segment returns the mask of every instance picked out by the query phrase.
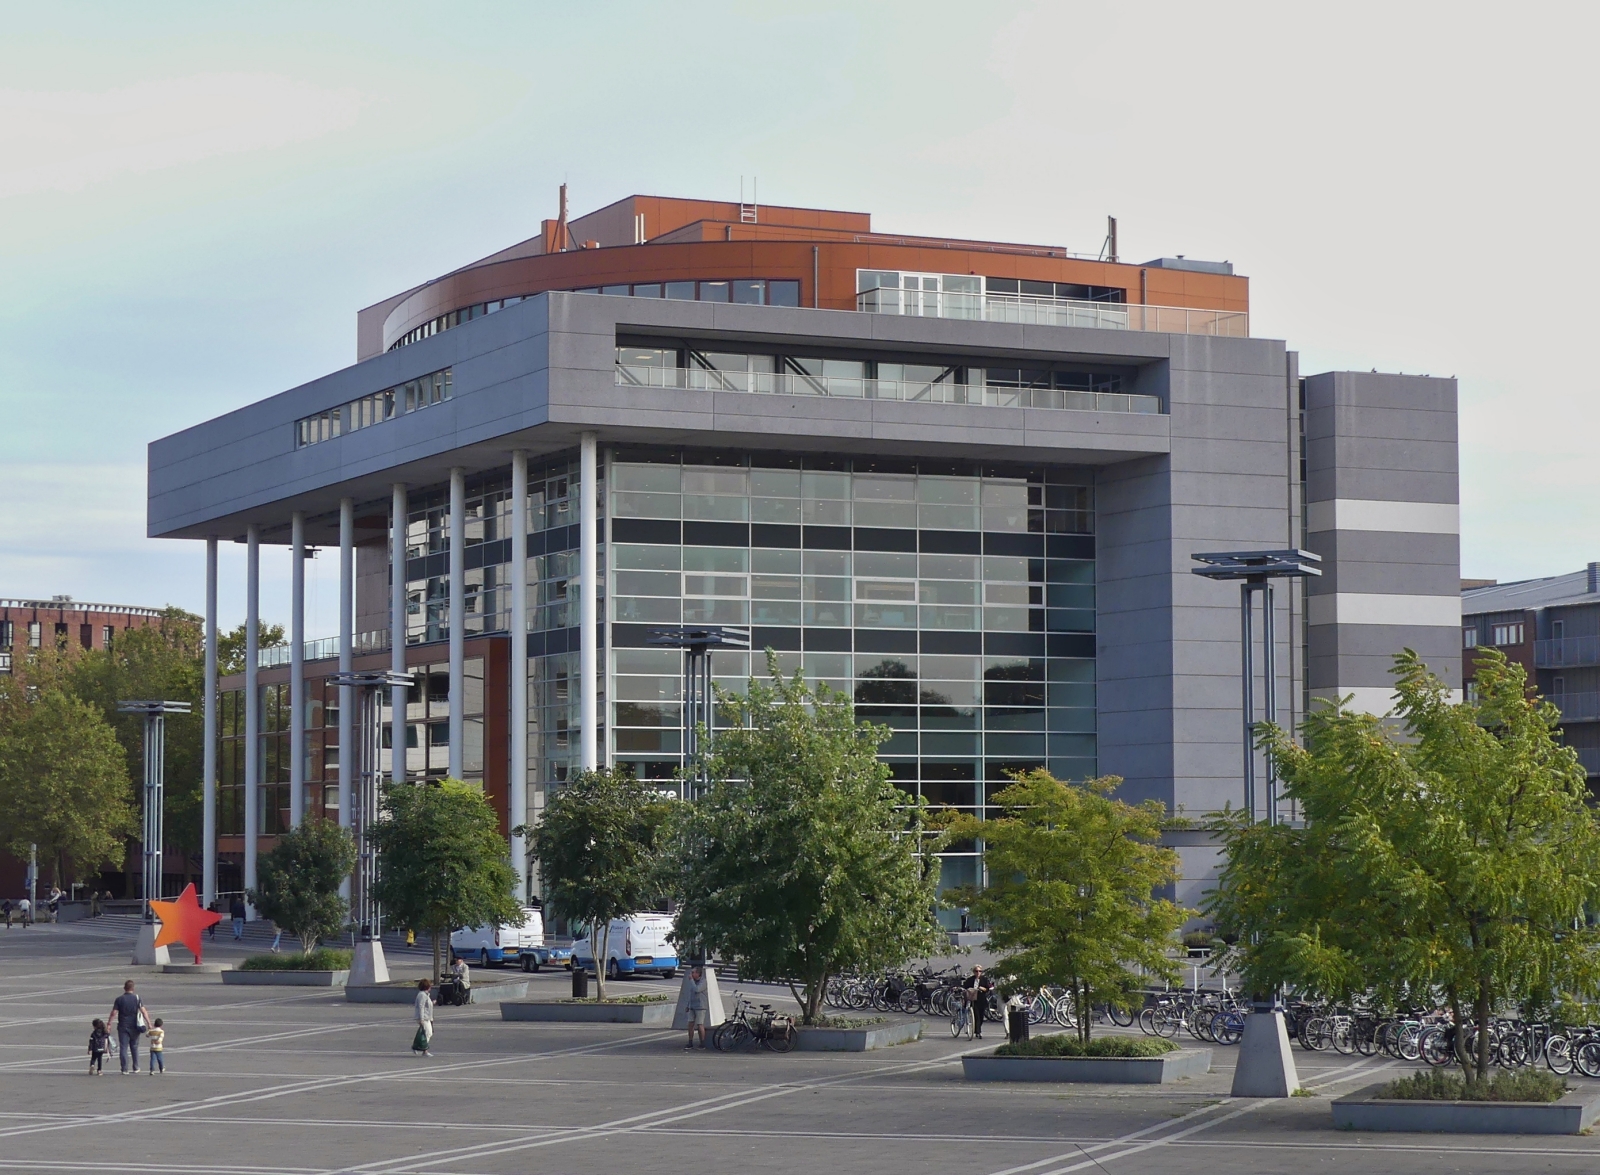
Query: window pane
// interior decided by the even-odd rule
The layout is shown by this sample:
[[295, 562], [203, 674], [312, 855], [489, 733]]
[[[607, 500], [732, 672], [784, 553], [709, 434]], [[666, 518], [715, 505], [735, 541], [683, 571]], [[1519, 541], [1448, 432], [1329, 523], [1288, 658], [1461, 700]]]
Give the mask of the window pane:
[[769, 281], [767, 285], [767, 305], [798, 307], [800, 303], [800, 283], [796, 281]]
[[699, 285], [699, 300], [711, 302], [721, 302], [725, 303], [730, 301], [730, 283], [726, 281], [701, 281]]
[[691, 281], [664, 282], [665, 297], [669, 299], [694, 300], [695, 296], [695, 283]]
[[760, 304], [764, 303], [765, 282], [761, 280], [740, 280], [732, 283], [733, 295], [733, 302], [741, 304]]

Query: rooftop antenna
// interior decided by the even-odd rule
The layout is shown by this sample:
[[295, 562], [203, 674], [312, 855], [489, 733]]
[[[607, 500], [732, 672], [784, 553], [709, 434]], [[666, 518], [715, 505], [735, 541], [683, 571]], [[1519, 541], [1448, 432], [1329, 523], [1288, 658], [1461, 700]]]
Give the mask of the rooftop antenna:
[[1098, 258], [1113, 263], [1118, 263], [1119, 259], [1118, 250], [1118, 227], [1116, 217], [1107, 215], [1107, 234]]
[[557, 251], [568, 251], [570, 246], [568, 224], [567, 184], [563, 182], [559, 188], [559, 205], [557, 229]]

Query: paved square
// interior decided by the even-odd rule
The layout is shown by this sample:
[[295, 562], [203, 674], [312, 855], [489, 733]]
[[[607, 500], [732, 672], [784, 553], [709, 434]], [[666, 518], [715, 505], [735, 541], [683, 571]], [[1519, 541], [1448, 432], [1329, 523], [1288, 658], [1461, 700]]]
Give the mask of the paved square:
[[[1189, 1173], [1244, 1172], [1594, 1172], [1600, 1169], [1600, 1139], [1341, 1134], [1333, 1130], [1326, 1096], [1275, 1101], [1229, 1100], [1233, 1050], [1218, 1047], [1211, 1075], [1173, 1088], [964, 1084], [957, 1059], [972, 1044], [952, 1042], [941, 1020], [920, 1043], [862, 1055], [685, 1053], [681, 1034], [636, 1027], [503, 1023], [494, 1004], [438, 1009], [434, 1058], [412, 1057], [409, 1008], [348, 1004], [340, 993], [314, 989], [224, 987], [215, 976], [163, 976], [127, 966], [134, 928], [124, 919], [0, 932], [0, 1170], [34, 1172], [175, 1172], [187, 1175], [430, 1175], [619, 1170], [1040, 1175], [1078, 1171]], [[169, 1033], [167, 1076], [119, 1077], [114, 1056], [103, 1078], [85, 1076], [88, 1029], [130, 977]], [[1303, 1080], [1324, 1094], [1348, 1091], [1403, 1066], [1296, 1051]], [[224, 926], [213, 948], [217, 962], [243, 957]], [[398, 951], [398, 974], [422, 974], [424, 954]], [[536, 978], [553, 996], [566, 991], [563, 973]]]

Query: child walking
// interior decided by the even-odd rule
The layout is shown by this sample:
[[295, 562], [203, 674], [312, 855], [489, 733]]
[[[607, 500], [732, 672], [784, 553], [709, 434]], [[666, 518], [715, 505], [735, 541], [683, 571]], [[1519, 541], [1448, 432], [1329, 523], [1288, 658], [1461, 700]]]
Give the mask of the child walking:
[[103, 1020], [95, 1019], [92, 1023], [92, 1029], [88, 1047], [90, 1075], [103, 1075], [103, 1061], [110, 1042], [110, 1035]]
[[151, 1028], [148, 1032], [149, 1063], [147, 1069], [148, 1074], [153, 1075], [159, 1071], [164, 1075], [164, 1042], [165, 1032], [162, 1018], [154, 1018]]

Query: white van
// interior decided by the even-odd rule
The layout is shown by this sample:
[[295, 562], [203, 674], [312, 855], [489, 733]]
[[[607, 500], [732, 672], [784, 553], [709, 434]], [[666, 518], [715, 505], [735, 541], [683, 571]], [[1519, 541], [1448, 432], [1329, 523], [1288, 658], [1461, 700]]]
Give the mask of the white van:
[[521, 924], [494, 926], [487, 925], [454, 931], [450, 937], [451, 958], [462, 957], [481, 966], [500, 965], [517, 960], [524, 950], [532, 951], [544, 945], [542, 914], [538, 909], [523, 907]]
[[[673, 919], [668, 915], [656, 913], [638, 913], [611, 921], [607, 946], [605, 967], [608, 980], [627, 975], [657, 975], [671, 979], [680, 965], [671, 938]], [[587, 932], [582, 937], [574, 940], [572, 948], [573, 966], [595, 971], [594, 950]]]

